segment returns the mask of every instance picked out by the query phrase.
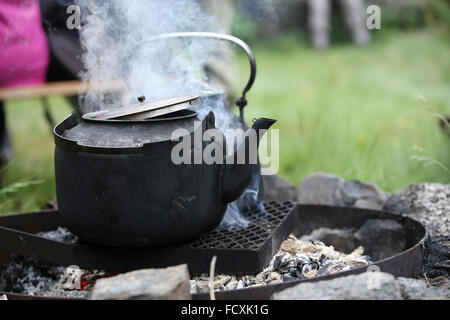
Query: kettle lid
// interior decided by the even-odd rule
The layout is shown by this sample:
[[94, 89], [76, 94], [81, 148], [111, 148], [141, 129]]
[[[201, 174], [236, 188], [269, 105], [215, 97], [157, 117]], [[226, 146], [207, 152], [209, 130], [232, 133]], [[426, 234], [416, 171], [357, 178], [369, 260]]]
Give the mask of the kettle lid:
[[147, 102], [145, 101], [145, 97], [139, 97], [138, 100], [140, 102], [132, 105], [112, 110], [105, 110], [103, 111], [90, 113], [83, 115], [83, 119], [88, 120], [98, 120], [102, 121], [107, 120], [144, 120], [162, 116], [178, 112], [179, 111], [187, 109], [198, 104], [199, 102], [199, 96], [179, 96], [166, 99]]

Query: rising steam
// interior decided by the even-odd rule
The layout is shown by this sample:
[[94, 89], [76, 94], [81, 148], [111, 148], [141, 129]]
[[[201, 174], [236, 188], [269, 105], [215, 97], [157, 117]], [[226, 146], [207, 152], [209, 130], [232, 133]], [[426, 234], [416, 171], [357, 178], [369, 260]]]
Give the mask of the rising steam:
[[[137, 97], [145, 95], [148, 100], [160, 99], [183, 95], [198, 94], [207, 90], [219, 92], [223, 89], [212, 87], [205, 75], [203, 67], [222, 51], [222, 43], [204, 39], [184, 41], [175, 39], [153, 41], [152, 36], [165, 33], [201, 31], [221, 32], [215, 28], [214, 17], [209, 15], [199, 1], [191, 0], [76, 0], [82, 11], [83, 23], [80, 35], [84, 52], [82, 58], [86, 71], [80, 75], [82, 79], [94, 83], [119, 82], [123, 89], [119, 95], [106, 94], [98, 90], [94, 90], [80, 98], [81, 109], [83, 113], [116, 108], [136, 102]], [[246, 194], [229, 206], [223, 224], [246, 226], [248, 222], [238, 213], [250, 203], [256, 201], [259, 183], [257, 176], [253, 184]], [[217, 126], [224, 132], [229, 128], [239, 127], [223, 99], [218, 99], [207, 103], [197, 110], [202, 119], [210, 110], [215, 113]]]
[[87, 71], [81, 75], [82, 79], [96, 83], [118, 81], [123, 85], [125, 94], [119, 99], [115, 96], [109, 96], [100, 91], [92, 91], [82, 99], [82, 111], [88, 112], [114, 108], [136, 101], [137, 97], [144, 95], [150, 100], [189, 94], [196, 94], [206, 89], [208, 84], [202, 71], [204, 66], [210, 59], [213, 51], [217, 51], [217, 43], [203, 40], [193, 40], [188, 42], [175, 39], [171, 40], [151, 40], [152, 36], [164, 33], [187, 31], [211, 31], [212, 19], [197, 1], [187, 0], [133, 0], [129, 1], [117, 0], [78, 0], [84, 20], [80, 35], [84, 52], [82, 59]]

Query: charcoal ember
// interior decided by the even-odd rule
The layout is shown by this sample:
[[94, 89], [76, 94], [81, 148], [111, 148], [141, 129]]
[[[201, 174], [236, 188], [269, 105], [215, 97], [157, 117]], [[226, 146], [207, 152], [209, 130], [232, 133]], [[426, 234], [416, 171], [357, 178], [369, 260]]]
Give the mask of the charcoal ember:
[[284, 274], [289, 272], [291, 268], [295, 267], [296, 265], [296, 260], [289, 255], [280, 255], [275, 258], [274, 264], [273, 266], [273, 270], [281, 274]]
[[266, 282], [271, 272], [271, 270], [264, 270], [264, 271], [257, 275], [256, 276], [254, 280], [255, 282], [255, 284], [262, 284]]
[[397, 222], [398, 221], [387, 219], [368, 219], [356, 233], [357, 243], [365, 248], [374, 261], [378, 261], [390, 257], [403, 251], [406, 244], [406, 239], [404, 230], [402, 225]]
[[246, 287], [246, 285], [244, 281], [240, 280], [239, 279], [238, 284], [236, 289], [241, 289]]
[[[88, 290], [98, 277], [106, 276], [103, 271], [93, 271], [77, 269], [78, 274], [86, 283], [86, 288], [80, 289], [75, 283], [75, 277], [71, 277], [67, 272], [72, 268], [66, 268], [28, 257], [24, 257], [13, 253], [6, 264], [0, 278], [0, 291], [29, 295], [55, 297], [86, 298], [89, 294]], [[65, 228], [60, 228], [51, 231], [38, 233], [39, 236], [48, 239], [73, 244], [77, 243], [78, 238]]]
[[[234, 276], [217, 275], [215, 278], [215, 283], [224, 283], [223, 279], [231, 279], [231, 281], [225, 285], [216, 286], [215, 290], [231, 290], [264, 285], [295, 281], [302, 279], [306, 279], [351, 269], [355, 266], [366, 265], [371, 261], [367, 256], [363, 256], [364, 252], [363, 248], [358, 248], [350, 254], [346, 254], [339, 252], [319, 241], [312, 241], [304, 242], [292, 235], [282, 243], [279, 250], [273, 257], [269, 264], [263, 271], [256, 275]], [[196, 277], [191, 282], [191, 293], [201, 292], [208, 293], [208, 276]], [[203, 286], [204, 289], [198, 289]]]
[[346, 266], [347, 265], [343, 262], [341, 261], [333, 262], [335, 261], [327, 263], [318, 271], [317, 276], [322, 276], [339, 272], [343, 271], [343, 270]]
[[306, 264], [310, 263], [310, 258], [307, 256], [303, 254], [297, 254], [295, 255], [296, 267], [301, 270], [302, 267]]
[[51, 291], [55, 284], [60, 280], [65, 268], [55, 266], [51, 264], [27, 257], [24, 257], [16, 254], [12, 254], [10, 260], [2, 273], [0, 280], [0, 291], [18, 293], [16, 294], [37, 295]]
[[227, 290], [232, 290], [237, 289], [238, 285], [239, 285], [239, 281], [237, 280], [236, 276], [232, 276], [231, 279], [225, 286]]
[[[214, 288], [217, 289], [223, 286], [225, 288], [232, 279], [232, 277], [230, 276], [224, 275], [220, 275], [215, 279], [214, 284]], [[208, 280], [209, 282], [209, 279]]]
[[60, 283], [59, 288], [63, 289], [64, 290], [74, 290], [81, 286], [81, 279], [83, 275], [83, 271], [79, 268], [72, 267], [70, 268], [66, 268], [65, 272], [62, 277]]
[[287, 274], [285, 275], [283, 275], [282, 278], [283, 282], [290, 282], [297, 281], [298, 279], [298, 278]]
[[432, 239], [426, 243], [426, 249], [424, 259], [424, 267], [423, 267], [425, 275], [429, 278], [449, 277], [450, 273], [450, 236], [446, 237], [436, 237]]
[[277, 257], [276, 255], [273, 265], [273, 270], [278, 270], [282, 262], [283, 255], [282, 257], [282, 255], [278, 255]]
[[313, 269], [310, 264], [305, 264], [307, 265], [304, 265], [301, 271], [303, 275], [303, 276], [308, 277], [307, 275], [310, 274], [311, 271], [313, 271]]
[[[191, 288], [191, 293], [205, 293], [209, 292], [209, 278], [206, 276], [203, 276], [192, 279], [190, 282]], [[226, 291], [226, 287], [224, 285], [224, 287]]]
[[256, 283], [257, 282], [253, 279], [249, 279], [247, 280], [246, 281], [246, 287], [255, 285]]
[[296, 268], [291, 268], [289, 271], [289, 273], [285, 275], [290, 275], [290, 276], [298, 278], [298, 276], [299, 270]]
[[320, 266], [321, 265], [317, 262], [312, 262], [310, 265], [311, 269], [314, 270], [318, 270]]

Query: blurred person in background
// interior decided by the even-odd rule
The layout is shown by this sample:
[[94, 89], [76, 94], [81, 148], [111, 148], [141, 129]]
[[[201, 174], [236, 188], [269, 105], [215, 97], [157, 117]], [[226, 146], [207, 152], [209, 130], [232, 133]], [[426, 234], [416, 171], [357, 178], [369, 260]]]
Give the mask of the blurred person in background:
[[[318, 49], [324, 49], [329, 46], [331, 25], [332, 0], [308, 0], [307, 2], [309, 14], [308, 15], [308, 26], [313, 46]], [[338, 2], [346, 25], [351, 34], [352, 40], [358, 45], [366, 45], [370, 40], [370, 36], [366, 25], [365, 2], [364, 0], [339, 0]]]
[[[35, 85], [45, 83], [47, 68], [49, 60], [49, 51], [46, 36], [41, 23], [41, 14], [38, 0], [0, 0], [0, 88], [5, 88], [30, 85]], [[0, 165], [3, 169], [4, 164], [10, 159], [12, 150], [10, 139], [6, 125], [6, 118], [3, 103], [4, 102], [0, 101]]]
[[82, 50], [80, 40], [79, 33], [76, 28], [70, 29], [67, 26], [67, 21], [70, 15], [67, 11], [68, 7], [75, 4], [75, 0], [66, 0], [63, 2], [44, 0], [40, 0], [41, 11], [42, 15], [43, 25], [47, 34], [50, 51], [50, 61], [47, 76], [47, 82], [64, 81], [77, 80], [79, 72], [83, 71], [83, 65], [81, 61]]

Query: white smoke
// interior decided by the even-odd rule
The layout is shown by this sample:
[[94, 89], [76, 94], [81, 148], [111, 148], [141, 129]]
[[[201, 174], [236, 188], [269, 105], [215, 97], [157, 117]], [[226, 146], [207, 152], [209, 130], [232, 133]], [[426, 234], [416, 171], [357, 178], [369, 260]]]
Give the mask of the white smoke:
[[[205, 91], [221, 92], [223, 88], [213, 88], [205, 77], [204, 68], [213, 56], [216, 60], [220, 52], [227, 52], [219, 41], [201, 39], [188, 41], [175, 39], [152, 40], [153, 36], [166, 33], [199, 31], [218, 32], [217, 25], [204, 8], [204, 1], [186, 0], [76, 0], [82, 11], [83, 23], [80, 35], [84, 52], [82, 58], [86, 71], [80, 75], [83, 80], [95, 83], [120, 82], [124, 89], [120, 97], [95, 90], [80, 98], [81, 109], [83, 113], [115, 108], [135, 102], [137, 98], [144, 95], [148, 101], [183, 95], [200, 94]], [[228, 109], [224, 99], [212, 99], [196, 109], [201, 119], [210, 111], [214, 112], [216, 119], [216, 125], [224, 134], [227, 129], [236, 127], [236, 119]], [[259, 181], [254, 181], [246, 194], [229, 206], [223, 224], [227, 226], [239, 225], [245, 227], [249, 222], [239, 213], [243, 208], [256, 201], [259, 187]]]
[[144, 95], [149, 100], [199, 93], [209, 87], [203, 71], [204, 65], [210, 60], [212, 55], [219, 52], [220, 43], [202, 39], [185, 41], [176, 39], [152, 40], [153, 36], [165, 33], [195, 31], [212, 31], [213, 19], [198, 1], [188, 0], [132, 0], [128, 1], [118, 0], [76, 0], [82, 11], [83, 23], [80, 35], [84, 52], [82, 59], [87, 71], [81, 74], [82, 79], [95, 83], [121, 82], [127, 95], [118, 100], [116, 96], [109, 96], [100, 91], [92, 91], [81, 100], [83, 113], [114, 108], [136, 101], [137, 97]]

